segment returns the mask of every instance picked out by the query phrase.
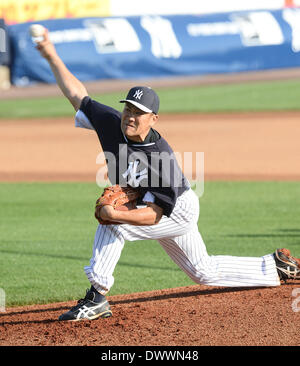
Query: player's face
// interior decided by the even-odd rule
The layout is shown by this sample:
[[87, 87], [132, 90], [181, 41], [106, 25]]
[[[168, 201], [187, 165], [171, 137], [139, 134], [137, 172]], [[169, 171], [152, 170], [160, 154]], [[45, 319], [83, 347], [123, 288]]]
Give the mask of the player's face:
[[129, 103], [125, 103], [125, 106], [122, 115], [121, 127], [122, 131], [128, 139], [138, 142], [142, 142], [148, 134], [151, 128], [156, 122], [159, 116], [153, 113], [148, 113], [141, 110], [133, 105]]

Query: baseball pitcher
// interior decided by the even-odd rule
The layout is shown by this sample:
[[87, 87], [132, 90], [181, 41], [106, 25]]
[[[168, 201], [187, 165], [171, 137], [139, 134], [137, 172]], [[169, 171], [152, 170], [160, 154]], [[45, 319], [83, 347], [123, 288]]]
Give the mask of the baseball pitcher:
[[[130, 89], [126, 97], [120, 101], [124, 106], [123, 113], [90, 98], [85, 87], [67, 68], [56, 52], [55, 48], [49, 38], [48, 30], [45, 30], [42, 41], [37, 43], [37, 50], [48, 61], [60, 89], [75, 109], [75, 126], [95, 131], [107, 160], [108, 176], [111, 184], [95, 202], [95, 216], [99, 223], [94, 238], [92, 259], [84, 269], [91, 286], [83, 299], [79, 300], [78, 304], [58, 318], [63, 321], [74, 321], [110, 317], [112, 312], [106, 297], [114, 282], [114, 271], [126, 241], [149, 239], [157, 240], [174, 262], [196, 283], [215, 286], [238, 287], [279, 286], [282, 280], [293, 279], [300, 279], [300, 260], [291, 256], [289, 249], [277, 249], [272, 253], [259, 257], [210, 256], [198, 230], [199, 208], [199, 200], [180, 168], [168, 143], [154, 128], [159, 119], [159, 97], [153, 89], [143, 86], [137, 86]], [[172, 157], [166, 170], [163, 166], [162, 156]], [[113, 155], [115, 159], [108, 159]]]

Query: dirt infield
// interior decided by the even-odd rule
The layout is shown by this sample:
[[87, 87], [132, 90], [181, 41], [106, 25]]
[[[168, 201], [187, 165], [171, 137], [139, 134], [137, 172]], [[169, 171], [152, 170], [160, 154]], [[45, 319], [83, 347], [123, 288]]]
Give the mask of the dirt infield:
[[167, 290], [108, 297], [113, 311], [113, 317], [92, 321], [64, 323], [56, 321], [59, 315], [75, 303], [59, 303], [40, 306], [31, 306], [8, 309], [6, 313], [0, 314], [0, 344], [9, 346], [14, 345], [25, 346], [67, 346], [71, 345], [80, 346], [261, 346], [298, 346], [300, 341], [299, 328], [299, 313], [293, 312], [292, 305], [296, 298], [291, 296], [294, 286], [287, 284], [278, 288], [256, 289], [230, 289], [201, 286], [192, 286]]
[[[8, 308], [0, 316], [0, 346], [36, 345], [51, 346], [57, 345], [138, 346], [209, 346], [222, 345], [281, 346], [285, 345], [296, 346], [300, 344], [299, 324], [300, 316], [293, 290], [299, 287], [299, 282], [285, 284], [277, 288], [227, 289], [198, 285], [182, 288], [108, 297], [114, 316], [108, 319], [75, 323], [63, 323], [57, 321], [58, 316], [75, 303], [66, 303]], [[272, 113], [212, 115], [162, 116], [157, 128], [168, 140], [175, 151], [205, 152], [205, 180], [300, 180], [300, 113], [293, 112], [283, 113]], [[0, 149], [0, 180], [10, 182], [23, 181], [94, 181], [97, 170], [96, 157], [99, 152], [97, 137], [90, 131], [72, 128], [72, 119], [45, 120], [38, 121], [4, 121], [0, 123], [0, 134], [2, 138]]]
[[[156, 129], [166, 137], [173, 149], [183, 156], [183, 152], [204, 152], [204, 180], [213, 180], [217, 179], [228, 180], [300, 180], [300, 146], [299, 142], [300, 134], [300, 112], [279, 112], [275, 114], [267, 113], [220, 114], [161, 115]], [[72, 118], [57, 118], [53, 120], [15, 120], [1, 121], [0, 126], [1, 143], [0, 148], [0, 181], [95, 181], [97, 172], [101, 166], [95, 160], [101, 151], [96, 134], [92, 131], [73, 127], [74, 123]]]

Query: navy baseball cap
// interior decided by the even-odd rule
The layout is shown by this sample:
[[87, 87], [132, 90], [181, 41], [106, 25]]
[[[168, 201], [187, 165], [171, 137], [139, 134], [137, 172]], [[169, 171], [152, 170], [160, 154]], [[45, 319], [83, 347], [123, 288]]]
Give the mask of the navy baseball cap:
[[138, 86], [131, 88], [128, 93], [126, 99], [120, 101], [120, 103], [124, 103], [127, 102], [132, 104], [143, 111], [149, 113], [153, 113], [157, 114], [159, 109], [159, 98], [155, 91], [149, 87], [141, 86]]

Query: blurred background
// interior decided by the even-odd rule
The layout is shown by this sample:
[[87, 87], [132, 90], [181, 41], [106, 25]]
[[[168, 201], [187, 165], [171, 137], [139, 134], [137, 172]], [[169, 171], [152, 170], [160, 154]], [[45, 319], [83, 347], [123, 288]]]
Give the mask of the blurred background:
[[39, 57], [28, 31], [30, 24], [38, 23], [47, 27], [58, 53], [72, 73], [85, 83], [100, 80], [153, 79], [164, 80], [171, 78], [202, 78], [208, 75], [234, 75], [247, 72], [289, 69], [299, 68], [300, 62], [300, 0], [188, 0], [182, 1], [166, 0], [162, 1], [120, 0], [0, 0], [0, 88], [4, 91], [14, 88], [22, 88], [39, 84], [51, 84], [55, 82], [47, 62]]

